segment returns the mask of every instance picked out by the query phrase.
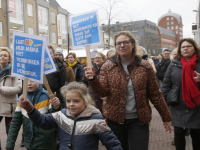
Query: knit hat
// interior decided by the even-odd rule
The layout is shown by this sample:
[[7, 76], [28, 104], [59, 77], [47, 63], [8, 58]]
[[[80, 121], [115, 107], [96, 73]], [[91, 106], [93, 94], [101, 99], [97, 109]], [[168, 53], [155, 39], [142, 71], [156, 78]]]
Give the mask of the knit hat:
[[62, 49], [59, 47], [55, 49], [55, 54], [58, 53], [62, 54], [63, 56], [63, 49]]

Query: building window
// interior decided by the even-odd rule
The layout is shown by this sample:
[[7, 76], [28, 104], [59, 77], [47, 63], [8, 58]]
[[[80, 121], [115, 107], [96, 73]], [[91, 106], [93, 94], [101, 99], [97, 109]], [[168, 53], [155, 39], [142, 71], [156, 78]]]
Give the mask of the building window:
[[34, 17], [33, 16], [33, 6], [31, 4], [27, 4], [27, 10], [28, 8], [27, 12], [28, 10], [28, 16]]
[[178, 25], [176, 25], [176, 29], [178, 29]]
[[29, 34], [33, 35], [34, 33], [33, 28], [28, 28], [28, 34]]
[[172, 24], [174, 24], [172, 20], [171, 23]]
[[169, 22], [167, 22], [167, 25], [169, 25]]
[[47, 42], [49, 42], [49, 29], [48, 24], [49, 26], [48, 17], [48, 9], [44, 7], [40, 6], [38, 6], [38, 13], [39, 27], [39, 35], [42, 36], [46, 37]]
[[171, 30], [174, 30], [174, 26], [171, 26]]
[[166, 28], [169, 29], [169, 26]]
[[1, 0], [0, 1], [0, 9], [2, 7], [1, 4]]
[[3, 36], [2, 23], [1, 21], [0, 24], [0, 36]]
[[169, 20], [169, 17], [167, 17], [167, 20]]
[[51, 22], [55, 23], [55, 13], [53, 12], [51, 12]]
[[176, 34], [178, 34], [178, 30], [176, 30]]
[[56, 43], [56, 34], [54, 33], [52, 33], [52, 43]]
[[173, 17], [171, 17], [171, 20], [173, 20]]

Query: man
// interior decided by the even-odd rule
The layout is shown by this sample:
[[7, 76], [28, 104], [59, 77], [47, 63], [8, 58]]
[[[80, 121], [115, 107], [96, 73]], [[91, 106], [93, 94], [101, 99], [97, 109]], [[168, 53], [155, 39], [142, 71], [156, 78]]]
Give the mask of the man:
[[55, 49], [55, 53], [54, 56], [63, 62], [64, 65], [66, 70], [67, 76], [67, 80], [68, 82], [72, 82], [75, 81], [75, 76], [73, 70], [68, 64], [68, 63], [64, 61], [63, 50], [59, 47]]
[[167, 49], [166, 48], [163, 52], [163, 57], [161, 61], [161, 63], [160, 61], [156, 67], [157, 72], [156, 75], [158, 80], [162, 82], [164, 78], [166, 70], [167, 70], [168, 66], [171, 62], [170, 57], [171, 51]]

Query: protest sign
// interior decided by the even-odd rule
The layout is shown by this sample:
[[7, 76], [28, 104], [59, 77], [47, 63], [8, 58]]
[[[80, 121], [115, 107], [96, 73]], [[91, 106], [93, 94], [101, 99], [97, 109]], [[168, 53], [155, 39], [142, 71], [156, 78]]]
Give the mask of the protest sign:
[[23, 77], [28, 78], [34, 81], [39, 83], [43, 83], [44, 62], [44, 49], [45, 51], [44, 43], [46, 43], [46, 38], [38, 36], [21, 33], [15, 32], [13, 34], [13, 53], [12, 70], [11, 74], [14, 76]]
[[77, 15], [72, 15], [70, 18], [70, 24], [71, 28], [72, 38], [73, 47], [82, 47], [88, 45], [100, 45], [101, 43], [100, 31], [99, 26], [98, 16], [98, 12], [99, 11], [95, 10], [93, 11], [92, 11], [84, 13]]
[[51, 56], [47, 46], [45, 42], [45, 47], [44, 62], [44, 73], [47, 74], [51, 73], [56, 71], [56, 68], [53, 60]]

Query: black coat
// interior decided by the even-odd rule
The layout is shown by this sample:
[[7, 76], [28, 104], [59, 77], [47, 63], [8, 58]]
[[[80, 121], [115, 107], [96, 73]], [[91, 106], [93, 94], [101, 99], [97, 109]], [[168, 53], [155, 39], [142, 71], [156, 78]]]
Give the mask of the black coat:
[[160, 63], [157, 64], [156, 68], [157, 72], [156, 75], [159, 80], [163, 81], [165, 74], [166, 71], [168, 67], [171, 62], [171, 60], [169, 59], [165, 59], [163, 58]]
[[72, 67], [72, 68], [74, 72], [75, 78], [77, 82], [82, 82], [82, 79], [84, 75], [84, 70], [78, 61], [77, 64]]
[[[191, 108], [187, 107], [183, 100], [182, 90], [182, 86], [181, 89], [179, 93], [179, 100], [178, 104], [171, 105], [170, 108], [171, 113], [173, 117], [172, 124], [172, 126], [195, 129], [200, 129], [200, 105], [198, 105], [193, 109], [189, 109]], [[182, 63], [178, 60], [176, 59], [172, 61], [172, 62], [169, 66], [166, 72], [162, 85], [161, 90], [166, 101], [167, 98], [167, 94], [172, 88], [182, 84]], [[198, 57], [197, 62], [196, 71], [199, 72], [200, 72], [200, 60]], [[198, 86], [200, 90], [200, 83], [198, 83]]]

